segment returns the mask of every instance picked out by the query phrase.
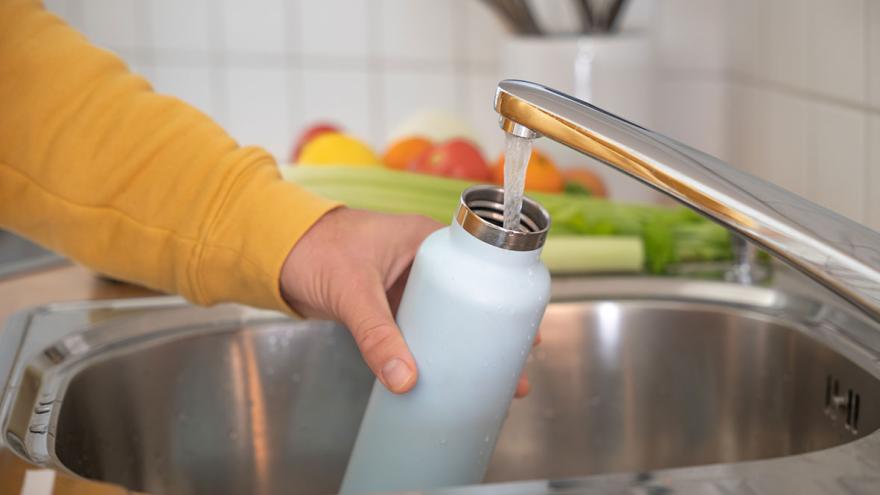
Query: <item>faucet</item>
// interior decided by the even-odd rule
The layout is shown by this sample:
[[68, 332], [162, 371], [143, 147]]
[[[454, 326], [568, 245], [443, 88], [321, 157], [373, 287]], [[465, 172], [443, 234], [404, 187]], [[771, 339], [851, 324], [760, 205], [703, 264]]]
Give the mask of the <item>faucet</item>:
[[547, 87], [526, 81], [504, 80], [499, 83], [495, 99], [495, 109], [500, 117], [500, 125], [506, 132], [525, 138], [547, 137], [613, 167], [667, 195], [715, 221], [786, 262], [858, 307], [874, 320], [880, 321], [880, 234], [792, 193], [751, 175], [707, 154], [621, 118], [588, 103]]

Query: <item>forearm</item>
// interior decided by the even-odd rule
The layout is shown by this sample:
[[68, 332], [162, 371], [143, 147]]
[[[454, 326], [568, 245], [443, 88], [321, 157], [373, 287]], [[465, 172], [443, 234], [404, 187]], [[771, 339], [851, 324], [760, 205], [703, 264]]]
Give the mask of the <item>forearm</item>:
[[283, 308], [276, 279], [288, 250], [310, 225], [333, 205], [280, 180], [272, 157], [257, 148], [241, 148], [207, 117], [179, 100], [154, 93], [146, 81], [130, 73], [116, 56], [88, 44], [84, 38], [31, 1], [5, 0], [0, 9], [0, 224], [108, 274], [170, 292], [177, 292], [201, 304], [233, 299], [260, 306]]

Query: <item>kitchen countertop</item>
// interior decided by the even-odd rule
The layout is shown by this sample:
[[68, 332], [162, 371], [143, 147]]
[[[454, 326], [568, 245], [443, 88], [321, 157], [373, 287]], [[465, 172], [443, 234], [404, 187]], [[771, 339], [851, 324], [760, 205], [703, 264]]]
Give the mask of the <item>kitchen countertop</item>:
[[[78, 265], [68, 264], [0, 280], [0, 330], [4, 327], [7, 320], [13, 313], [36, 306], [53, 302], [77, 300], [91, 300], [153, 296], [159, 294], [147, 289], [98, 277], [94, 272]], [[64, 475], [57, 475], [52, 495], [123, 495], [134, 493], [118, 486], [88, 481]], [[25, 473], [31, 466], [7, 450], [0, 448], [0, 494], [16, 495], [20, 493]]]

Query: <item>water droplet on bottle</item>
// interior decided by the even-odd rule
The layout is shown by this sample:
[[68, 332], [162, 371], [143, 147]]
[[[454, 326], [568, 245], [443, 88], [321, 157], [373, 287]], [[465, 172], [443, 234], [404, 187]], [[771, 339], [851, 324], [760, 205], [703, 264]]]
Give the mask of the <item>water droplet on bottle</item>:
[[446, 440], [445, 438], [440, 440], [440, 445], [444, 445], [444, 447], [447, 443], [447, 438]]
[[490, 439], [490, 438], [487, 434], [484, 438], [484, 443], [488, 443]]

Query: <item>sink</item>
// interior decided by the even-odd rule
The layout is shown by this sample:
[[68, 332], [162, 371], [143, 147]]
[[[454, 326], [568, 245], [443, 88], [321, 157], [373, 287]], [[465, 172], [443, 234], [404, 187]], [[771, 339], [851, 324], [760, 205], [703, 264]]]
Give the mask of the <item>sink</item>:
[[0, 279], [17, 275], [65, 262], [63, 258], [23, 238], [9, 232], [0, 230]]
[[[606, 473], [647, 473], [670, 468], [742, 463], [784, 457], [795, 460], [873, 441], [880, 424], [880, 387], [873, 350], [877, 326], [844, 307], [773, 289], [692, 280], [613, 278], [559, 280], [542, 326], [543, 341], [526, 365], [533, 387], [530, 397], [513, 402], [486, 479], [488, 483], [589, 477]], [[338, 488], [373, 381], [344, 328], [329, 322], [294, 321], [273, 313], [232, 306], [204, 309], [165, 299], [160, 302], [143, 301], [125, 309], [102, 303], [52, 307], [43, 316], [77, 312], [89, 315], [86, 324], [52, 335], [52, 343], [33, 346], [33, 352], [20, 352], [2, 406], [4, 437], [9, 447], [30, 462], [152, 494], [333, 493]]]

